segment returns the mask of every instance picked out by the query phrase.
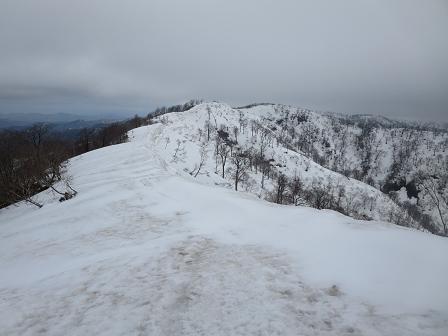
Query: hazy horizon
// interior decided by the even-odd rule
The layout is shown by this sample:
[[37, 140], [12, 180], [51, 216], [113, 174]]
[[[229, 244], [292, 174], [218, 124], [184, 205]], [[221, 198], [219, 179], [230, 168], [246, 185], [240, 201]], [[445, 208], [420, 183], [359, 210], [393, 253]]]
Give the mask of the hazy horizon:
[[93, 1], [82, 0], [74, 2], [53, 0], [31, 1], [3, 0], [0, 16], [0, 113], [67, 113], [95, 115], [104, 114], [144, 115], [159, 106], [174, 105], [192, 99], [214, 100], [237, 106], [261, 102], [281, 103], [322, 111], [351, 114], [373, 114], [398, 119], [433, 121], [448, 121], [448, 3], [443, 0], [418, 1], [414, 0], [377, 1], [365, 0], [347, 0], [339, 4], [329, 0], [276, 2], [268, 0], [239, 2], [235, 1], [195, 0], [187, 2], [178, 0], [133, 1], [129, 2], [99, 0]]
[[[60, 109], [34, 109], [15, 112], [0, 111], [0, 120], [3, 119], [14, 121], [26, 120], [30, 116], [36, 115], [42, 117], [46, 116], [50, 118], [57, 115], [67, 115], [69, 121], [75, 120], [78, 118], [88, 120], [110, 119], [111, 120], [123, 120], [137, 115], [143, 117], [153, 112], [158, 108], [163, 106], [168, 107], [177, 105], [177, 103], [172, 104], [158, 105], [148, 109], [135, 109], [131, 108], [127, 109], [123, 108], [121, 109], [116, 107], [108, 108], [106, 104], [97, 109], [87, 109], [71, 110], [66, 108]], [[232, 105], [228, 105], [234, 108], [242, 107], [255, 104], [274, 104], [291, 106], [310, 110], [319, 113], [339, 115], [361, 115], [380, 117], [384, 117], [392, 120], [413, 122], [420, 121], [426, 123], [441, 123], [444, 125], [448, 124], [448, 119], [438, 119], [428, 118], [424, 116], [412, 116], [390, 115], [378, 113], [368, 113], [356, 112], [350, 113], [326, 110], [320, 110], [316, 108], [294, 104], [274, 103], [263, 101], [257, 102], [250, 102]], [[190, 100], [179, 101], [178, 104], [184, 104]], [[204, 103], [213, 102], [207, 100], [203, 100]], [[221, 103], [228, 104], [226, 102], [213, 100]], [[43, 120], [41, 117], [39, 120]]]

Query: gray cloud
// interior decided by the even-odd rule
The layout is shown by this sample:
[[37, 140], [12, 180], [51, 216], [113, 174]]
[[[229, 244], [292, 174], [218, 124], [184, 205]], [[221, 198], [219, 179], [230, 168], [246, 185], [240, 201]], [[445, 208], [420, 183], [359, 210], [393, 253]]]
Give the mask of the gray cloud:
[[448, 5], [446, 0], [347, 0], [340, 2], [329, 0], [248, 0], [244, 1], [226, 0], [139, 0], [129, 1], [107, 0], [2, 0], [0, 14], [0, 112], [33, 110], [33, 106], [39, 106], [39, 110], [75, 109], [90, 110], [113, 108], [136, 111], [147, 111], [156, 105], [178, 103], [190, 98], [200, 98], [223, 101], [236, 105], [259, 101], [280, 102], [318, 109], [352, 113], [373, 113], [401, 117], [448, 120]]

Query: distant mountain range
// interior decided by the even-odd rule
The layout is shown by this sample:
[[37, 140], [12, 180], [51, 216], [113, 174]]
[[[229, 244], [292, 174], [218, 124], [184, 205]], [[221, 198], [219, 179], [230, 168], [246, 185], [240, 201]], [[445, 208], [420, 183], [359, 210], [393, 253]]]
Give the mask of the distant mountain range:
[[30, 126], [35, 123], [47, 123], [55, 131], [75, 130], [89, 127], [94, 127], [125, 119], [125, 116], [117, 116], [111, 115], [107, 116], [95, 115], [81, 115], [64, 113], [52, 114], [26, 113], [13, 114], [0, 114], [0, 129], [17, 129], [19, 130]]
[[117, 116], [111, 115], [107, 116], [95, 115], [80, 115], [64, 113], [52, 114], [21, 113], [19, 114], [0, 114], [0, 130], [23, 130], [37, 123], [44, 123], [48, 125], [50, 132], [66, 139], [74, 139], [78, 138], [81, 130], [85, 128], [90, 128], [99, 129], [112, 123], [117, 121], [121, 121], [130, 118], [125, 116]]

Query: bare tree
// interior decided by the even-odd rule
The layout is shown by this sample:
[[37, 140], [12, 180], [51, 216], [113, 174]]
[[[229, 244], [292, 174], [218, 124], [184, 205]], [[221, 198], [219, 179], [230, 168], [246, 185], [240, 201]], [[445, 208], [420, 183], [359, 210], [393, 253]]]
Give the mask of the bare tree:
[[194, 177], [197, 177], [204, 165], [208, 157], [207, 143], [205, 141], [201, 143], [200, 150], [200, 159], [199, 164], [197, 164], [191, 173], [193, 175], [194, 173]]
[[234, 187], [237, 192], [238, 188], [239, 183], [247, 178], [247, 172], [249, 165], [249, 161], [246, 153], [240, 150], [236, 150], [231, 157], [231, 161], [233, 165], [232, 173], [232, 177], [234, 181]]
[[262, 174], [261, 183], [261, 188], [264, 189], [264, 186], [266, 177], [268, 177], [269, 178], [271, 171], [272, 168], [270, 160], [267, 160], [263, 157], [258, 157], [256, 160], [258, 166]]
[[173, 155], [172, 162], [178, 162], [185, 153], [185, 149], [184, 149], [182, 141], [179, 139], [177, 139], [176, 143], [177, 145], [175, 151]]
[[220, 141], [217, 147], [217, 154], [220, 160], [222, 171], [222, 178], [225, 178], [225, 170], [226, 162], [230, 152], [230, 149], [224, 141]]
[[[123, 123], [113, 123], [98, 131], [95, 137], [97, 141], [94, 141], [94, 130], [90, 129], [83, 130], [81, 136], [81, 140], [84, 144], [85, 150], [89, 149], [89, 150], [93, 149], [92, 143], [97, 142], [97, 147], [103, 147], [107, 146], [122, 143], [128, 140], [126, 124], [125, 126]], [[135, 120], [132, 124], [137, 123]]]
[[239, 110], [239, 128], [240, 133], [244, 133], [244, 130], [246, 126], [247, 122], [248, 121], [244, 118], [244, 114], [243, 111]]
[[209, 119], [204, 122], [204, 127], [206, 131], [207, 137], [207, 141], [210, 141], [211, 128], [212, 128], [210, 121], [210, 119]]
[[443, 189], [438, 185], [439, 181], [439, 177], [435, 176], [425, 176], [421, 171], [417, 175], [416, 179], [418, 187], [427, 195], [432, 206], [434, 206], [438, 213], [443, 229], [444, 234], [447, 235], [448, 231], [447, 222], [445, 217], [446, 215], [446, 209], [448, 208], [448, 204], [446, 202], [447, 198], [446, 195], [443, 195]]
[[44, 141], [45, 138], [48, 132], [48, 126], [43, 123], [37, 123], [32, 126], [26, 131], [34, 149], [34, 154], [38, 163], [40, 163], [41, 153]]
[[233, 129], [233, 133], [235, 140], [236, 143], [238, 143], [239, 128], [236, 126], [234, 126]]
[[295, 176], [292, 180], [288, 185], [289, 193], [288, 192], [290, 199], [291, 203], [297, 206], [301, 204], [303, 191], [304, 191], [303, 186], [303, 184], [299, 177]]
[[275, 198], [275, 202], [278, 204], [283, 204], [283, 202], [286, 190], [287, 182], [287, 178], [283, 173], [279, 173], [277, 180], [275, 191], [276, 195]]
[[62, 140], [51, 137], [47, 135], [47, 127], [41, 124], [38, 124], [25, 131], [21, 132], [0, 132], [0, 206], [3, 207], [21, 200], [42, 208], [42, 204], [35, 200], [33, 196], [37, 193], [53, 186], [53, 184], [61, 179], [63, 175], [64, 162], [69, 156], [69, 145]]
[[95, 130], [96, 129], [90, 128], [85, 128], [80, 131], [79, 136], [78, 143], [81, 150], [81, 154], [89, 151], [94, 148], [93, 147], [93, 137]]
[[309, 187], [307, 191], [307, 199], [310, 203], [312, 207], [319, 209], [331, 208], [330, 207], [332, 199], [331, 189], [331, 184], [329, 183], [324, 186], [321, 182], [317, 180], [313, 180], [312, 184]]
[[267, 148], [269, 141], [270, 134], [269, 130], [262, 128], [261, 132], [260, 133], [260, 156], [263, 157], [264, 157], [266, 148]]

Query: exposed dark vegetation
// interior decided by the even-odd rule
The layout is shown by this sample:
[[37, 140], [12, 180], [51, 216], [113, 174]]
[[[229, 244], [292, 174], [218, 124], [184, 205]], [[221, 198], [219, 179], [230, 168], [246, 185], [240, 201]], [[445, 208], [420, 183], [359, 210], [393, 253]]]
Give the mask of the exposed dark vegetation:
[[[99, 148], [127, 141], [127, 131], [148, 123], [148, 119], [136, 116], [130, 120], [112, 123], [99, 128], [85, 128], [80, 130], [76, 137], [66, 137], [57, 132], [53, 132], [48, 125], [41, 123], [36, 124], [24, 130], [4, 130], [0, 132], [0, 208], [7, 206], [19, 201], [26, 201], [39, 207], [43, 205], [33, 198], [34, 194], [49, 188], [61, 196], [60, 201], [69, 199], [76, 195], [66, 171], [66, 163], [69, 158]], [[58, 181], [59, 187], [55, 187]]]
[[175, 112], [181, 112], [186, 111], [201, 103], [201, 100], [191, 100], [183, 104], [176, 105], [169, 107], [159, 107], [157, 108], [152, 112], [148, 114], [148, 119], [151, 119], [168, 113]]
[[[60, 195], [60, 202], [75, 197], [77, 192], [71, 185], [70, 177], [66, 172], [66, 165], [69, 158], [100, 148], [125, 142], [128, 140], [127, 132], [132, 129], [152, 123], [152, 118], [171, 112], [181, 112], [189, 109], [201, 102], [197, 100], [192, 100], [184, 104], [167, 107], [159, 107], [145, 117], [135, 116], [128, 120], [69, 131], [69, 135], [53, 130], [51, 126], [44, 123], [37, 123], [27, 129], [5, 129], [0, 131], [0, 208], [13, 204], [19, 201], [26, 201], [38, 207], [43, 207], [33, 196], [37, 193], [50, 188], [56, 193]], [[57, 181], [60, 187], [55, 187]]]

